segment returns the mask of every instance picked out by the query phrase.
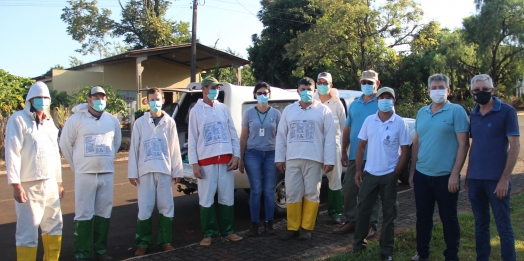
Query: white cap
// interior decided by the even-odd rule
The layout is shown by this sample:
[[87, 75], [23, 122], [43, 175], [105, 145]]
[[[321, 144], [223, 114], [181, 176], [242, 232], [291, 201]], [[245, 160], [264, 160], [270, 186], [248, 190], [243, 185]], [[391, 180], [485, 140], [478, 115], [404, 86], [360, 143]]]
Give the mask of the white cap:
[[106, 95], [105, 90], [103, 88], [99, 86], [97, 86], [93, 87], [90, 91], [90, 92], [89, 96], [96, 95], [94, 94], [100, 93], [104, 93], [102, 94]]
[[36, 97], [46, 97], [51, 98], [49, 90], [46, 84], [40, 81], [38, 81], [31, 86], [26, 97], [26, 101], [28, 101], [33, 98]]
[[322, 79], [326, 80], [330, 85], [332, 82], [332, 77], [330, 73], [326, 72], [322, 72], [318, 75], [317, 80], [318, 82], [318, 79]]

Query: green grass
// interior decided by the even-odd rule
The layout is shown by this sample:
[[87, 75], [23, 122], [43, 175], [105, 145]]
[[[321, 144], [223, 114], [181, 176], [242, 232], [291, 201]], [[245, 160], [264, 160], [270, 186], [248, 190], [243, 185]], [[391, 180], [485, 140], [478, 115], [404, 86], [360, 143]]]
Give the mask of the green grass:
[[[517, 256], [516, 260], [524, 260], [524, 194], [512, 195], [511, 202], [511, 209], [512, 222], [515, 238]], [[460, 260], [476, 260], [474, 220], [472, 213], [463, 213], [458, 216], [461, 229], [461, 238], [459, 256]], [[416, 252], [416, 234], [414, 229], [407, 231], [395, 238], [394, 260], [410, 260]], [[380, 247], [377, 239], [368, 244], [368, 249], [362, 253], [349, 255], [341, 253], [323, 260], [335, 261], [368, 260], [378, 260], [380, 257]], [[430, 247], [431, 253], [430, 260], [443, 260], [442, 252], [445, 248], [445, 244], [443, 239], [442, 222], [435, 222]], [[500, 256], [500, 243], [494, 220], [492, 215], [490, 228], [492, 250], [490, 261], [496, 261], [502, 260]], [[377, 234], [376, 238], [380, 237]]]

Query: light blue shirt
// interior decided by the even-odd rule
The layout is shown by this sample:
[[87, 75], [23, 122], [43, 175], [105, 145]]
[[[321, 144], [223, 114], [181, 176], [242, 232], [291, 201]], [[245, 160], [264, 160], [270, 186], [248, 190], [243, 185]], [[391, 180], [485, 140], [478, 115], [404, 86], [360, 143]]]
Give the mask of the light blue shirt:
[[[378, 112], [378, 105], [376, 99], [376, 94], [372, 99], [367, 102], [363, 102], [364, 94], [360, 97], [353, 102], [352, 102], [348, 110], [348, 114], [345, 122], [345, 126], [351, 127], [350, 136], [350, 143], [349, 160], [355, 160], [356, 156], [356, 152], [360, 139], [357, 137], [367, 117], [374, 114]], [[366, 152], [364, 156], [364, 160], [368, 159], [367, 158], [367, 147]]]
[[469, 132], [469, 121], [465, 110], [462, 106], [448, 102], [441, 109], [434, 114], [431, 111], [431, 104], [420, 109], [416, 118], [415, 129], [419, 136], [418, 141], [419, 147], [416, 168], [419, 172], [429, 176], [442, 176], [450, 174], [454, 166], [458, 150], [459, 145], [456, 134], [459, 133]]

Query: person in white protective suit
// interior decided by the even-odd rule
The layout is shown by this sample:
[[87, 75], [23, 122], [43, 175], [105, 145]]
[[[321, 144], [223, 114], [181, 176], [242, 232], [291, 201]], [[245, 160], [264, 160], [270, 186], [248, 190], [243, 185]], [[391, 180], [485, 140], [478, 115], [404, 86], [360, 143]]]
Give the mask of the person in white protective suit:
[[16, 233], [16, 246], [17, 260], [32, 261], [36, 260], [38, 241], [38, 228], [41, 228], [44, 253], [43, 260], [50, 261], [58, 260], [60, 256], [63, 226], [60, 200], [64, 195], [62, 184], [61, 162], [57, 140], [58, 136], [58, 130], [50, 116], [49, 109], [51, 101], [48, 87], [42, 82], [36, 82], [30, 88], [26, 98], [24, 109], [13, 114], [9, 119], [6, 127], [5, 156], [8, 184], [12, 185], [17, 216]]
[[326, 173], [329, 182], [328, 199], [328, 213], [333, 223], [337, 224], [341, 224], [341, 217], [343, 209], [343, 199], [341, 177], [342, 170], [341, 159], [342, 154], [341, 149], [341, 131], [343, 130], [346, 116], [344, 106], [340, 100], [338, 90], [333, 87], [331, 74], [327, 72], [321, 72], [317, 78], [317, 91], [314, 98], [319, 101], [324, 105], [325, 105], [331, 110], [334, 120], [336, 132], [336, 158], [334, 167], [331, 172]]
[[162, 111], [163, 98], [162, 91], [156, 87], [148, 90], [147, 97], [150, 110], [134, 122], [128, 164], [128, 177], [131, 184], [137, 186], [138, 202], [139, 209], [135, 242], [138, 247], [134, 256], [144, 255], [152, 244], [152, 220], [151, 216], [156, 202], [159, 213], [158, 244], [165, 251], [175, 249], [171, 246], [172, 236], [172, 227], [174, 212], [174, 207], [172, 187], [171, 182], [178, 183], [183, 175], [183, 169], [177, 130], [175, 122], [166, 112]]
[[60, 137], [60, 148], [75, 174], [75, 206], [74, 229], [74, 251], [76, 260], [88, 260], [92, 255], [94, 249], [96, 260], [113, 260], [106, 254], [107, 248], [107, 240], [110, 218], [113, 202], [114, 167], [113, 162], [121, 143], [121, 131], [120, 124], [116, 117], [104, 111], [106, 106], [106, 94], [103, 88], [96, 86], [91, 89], [87, 98], [88, 103], [79, 104], [73, 108], [74, 114], [66, 121]]
[[281, 236], [281, 240], [288, 240], [298, 236], [302, 240], [307, 240], [311, 238], [311, 232], [314, 228], [318, 212], [321, 181], [323, 172], [328, 173], [332, 171], [335, 163], [336, 153], [336, 130], [331, 110], [326, 106], [313, 99], [315, 91], [315, 81], [307, 76], [298, 81], [298, 91], [301, 100], [287, 106], [283, 111], [277, 132], [275, 155], [275, 163], [280, 172], [285, 173], [287, 218], [288, 224], [286, 233]]
[[202, 231], [205, 237], [200, 243], [201, 247], [211, 245], [213, 238], [219, 236], [214, 200], [214, 195], [218, 193], [218, 206], [220, 229], [220, 235], [234, 242], [244, 239], [233, 233], [234, 213], [234, 176], [233, 171], [239, 167], [240, 149], [239, 139], [228, 107], [217, 101], [221, 84], [214, 77], [208, 77], [201, 82], [203, 99], [199, 99], [196, 104], [190, 112], [189, 121], [188, 144], [188, 153], [189, 163], [193, 168], [193, 172], [198, 181], [198, 190]]

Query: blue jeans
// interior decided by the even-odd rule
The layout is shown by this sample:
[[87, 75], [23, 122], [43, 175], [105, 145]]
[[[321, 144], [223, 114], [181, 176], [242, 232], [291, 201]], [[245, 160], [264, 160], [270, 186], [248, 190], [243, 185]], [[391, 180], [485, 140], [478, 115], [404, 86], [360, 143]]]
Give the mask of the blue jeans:
[[275, 151], [261, 151], [253, 149], [246, 149], [244, 156], [244, 166], [247, 173], [250, 185], [250, 210], [252, 222], [259, 222], [261, 197], [264, 193], [264, 199], [265, 217], [266, 221], [271, 221], [273, 220], [275, 205], [275, 190], [277, 173], [277, 169], [275, 163]]
[[448, 189], [449, 175], [435, 177], [426, 175], [416, 170], [413, 178], [416, 209], [416, 216], [417, 252], [420, 257], [425, 258], [429, 258], [430, 254], [430, 250], [429, 246], [432, 235], [433, 225], [433, 218], [435, 202], [437, 203], [439, 211], [439, 215], [443, 225], [444, 240], [446, 244], [446, 248], [443, 252], [446, 261], [459, 260], [458, 254], [460, 242], [460, 228], [457, 215], [457, 205], [459, 193], [450, 193]]
[[475, 220], [475, 231], [476, 245], [477, 261], [486, 261], [490, 259], [491, 248], [490, 241], [490, 203], [493, 212], [498, 233], [499, 233], [501, 249], [501, 256], [504, 261], [516, 261], [515, 240], [511, 223], [510, 210], [510, 201], [511, 183], [507, 195], [504, 199], [499, 199], [494, 192], [499, 180], [484, 180], [468, 179], [468, 194], [471, 204]]

